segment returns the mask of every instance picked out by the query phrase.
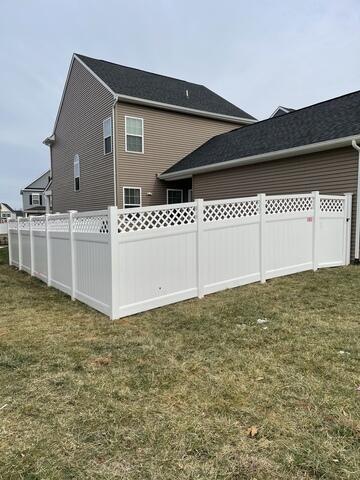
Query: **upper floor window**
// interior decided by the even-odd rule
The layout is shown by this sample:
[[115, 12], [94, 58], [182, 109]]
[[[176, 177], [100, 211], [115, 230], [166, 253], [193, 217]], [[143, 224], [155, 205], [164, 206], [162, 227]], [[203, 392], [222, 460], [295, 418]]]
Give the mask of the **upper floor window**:
[[79, 191], [80, 189], [80, 159], [78, 154], [77, 153], [74, 157], [74, 191]]
[[144, 153], [144, 122], [142, 118], [140, 118], [125, 116], [125, 151], [133, 153]]
[[111, 116], [103, 121], [103, 136], [104, 154], [108, 154], [112, 152], [112, 121]]
[[42, 195], [41, 195], [38, 193], [34, 193], [29, 195], [29, 204], [32, 205], [42, 205]]
[[128, 187], [124, 187], [123, 190], [123, 200], [124, 208], [130, 208], [141, 207], [141, 188], [135, 187], [136, 188]]

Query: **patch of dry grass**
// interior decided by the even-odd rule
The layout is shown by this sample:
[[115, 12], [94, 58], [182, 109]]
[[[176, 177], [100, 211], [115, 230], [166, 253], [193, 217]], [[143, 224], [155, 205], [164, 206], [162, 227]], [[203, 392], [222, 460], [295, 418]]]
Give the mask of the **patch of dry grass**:
[[[356, 267], [321, 270], [272, 280], [265, 285], [255, 284], [168, 307], [114, 322], [36, 280], [5, 265], [5, 250], [0, 250], [0, 428], [0, 477], [9, 480], [91, 479], [156, 480], [214, 479], [219, 480], [262, 479], [360, 479], [359, 441], [360, 437], [359, 409], [360, 395], [355, 388], [360, 384], [359, 353], [360, 268]], [[257, 318], [268, 318], [269, 323], [257, 324]]]

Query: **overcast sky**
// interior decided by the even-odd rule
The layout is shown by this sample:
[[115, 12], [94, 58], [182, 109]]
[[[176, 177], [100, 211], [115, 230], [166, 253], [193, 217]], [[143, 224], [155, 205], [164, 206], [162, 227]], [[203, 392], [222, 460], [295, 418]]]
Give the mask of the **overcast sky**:
[[297, 108], [360, 89], [360, 0], [305, 0], [301, 1], [265, 0], [252, 2], [240, 0], [117, 0], [6, 1], [0, 0], [0, 199], [15, 207], [21, 207], [20, 189], [49, 168], [49, 152], [41, 141], [51, 133], [72, 53], [76, 52], [206, 85], [224, 97], [259, 119], [266, 118], [279, 104]]

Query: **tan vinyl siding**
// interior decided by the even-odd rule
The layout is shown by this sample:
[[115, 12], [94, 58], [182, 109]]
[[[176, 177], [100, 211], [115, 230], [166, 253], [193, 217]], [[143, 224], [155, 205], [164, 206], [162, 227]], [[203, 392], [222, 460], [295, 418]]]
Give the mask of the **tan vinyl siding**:
[[[114, 204], [114, 176], [113, 153], [103, 155], [103, 120], [112, 114], [113, 95], [103, 86], [75, 59], [73, 64], [57, 126], [55, 131], [56, 141], [51, 150], [53, 182], [52, 188], [53, 196], [53, 211], [65, 212], [71, 208], [80, 211], [102, 209]], [[80, 191], [74, 193], [73, 161], [75, 153], [80, 155]]]
[[[213, 136], [239, 127], [239, 125], [216, 120], [125, 103], [119, 103], [116, 108], [117, 154], [117, 176], [118, 206], [123, 207], [123, 186], [142, 187], [142, 205], [146, 206], [166, 203], [166, 188], [178, 188], [175, 184], [166, 183], [156, 179], [158, 175]], [[144, 119], [144, 154], [125, 152], [125, 116], [132, 116]], [[151, 191], [151, 196], [146, 194]]]
[[206, 200], [251, 196], [261, 193], [272, 194], [305, 193], [316, 190], [326, 194], [341, 194], [350, 192], [354, 194], [353, 199], [352, 247], [354, 245], [354, 232], [356, 207], [357, 169], [357, 154], [352, 147], [344, 148], [304, 155], [295, 157], [239, 167], [197, 175], [193, 176], [193, 192], [194, 198], [202, 198]]

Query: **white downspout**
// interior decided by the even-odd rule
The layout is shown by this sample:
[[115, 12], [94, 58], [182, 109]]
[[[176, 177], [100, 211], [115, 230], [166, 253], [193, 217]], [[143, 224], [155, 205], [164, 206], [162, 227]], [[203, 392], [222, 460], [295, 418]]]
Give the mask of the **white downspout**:
[[357, 184], [356, 199], [356, 214], [355, 235], [355, 263], [359, 263], [359, 250], [360, 228], [360, 146], [356, 142], [356, 140], [352, 140], [352, 147], [357, 150], [359, 155], [358, 160]]
[[114, 182], [114, 206], [117, 206], [117, 166], [116, 145], [117, 134], [116, 123], [116, 105], [118, 101], [118, 96], [114, 96], [114, 102], [112, 108], [112, 138], [113, 160]]

